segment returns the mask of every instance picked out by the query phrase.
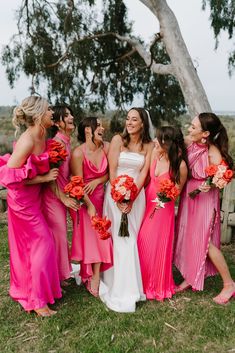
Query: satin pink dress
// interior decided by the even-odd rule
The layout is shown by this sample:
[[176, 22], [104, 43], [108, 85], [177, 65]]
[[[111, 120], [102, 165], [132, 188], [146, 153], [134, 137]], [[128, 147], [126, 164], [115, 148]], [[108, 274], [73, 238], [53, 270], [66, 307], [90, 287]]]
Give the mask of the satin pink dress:
[[[112, 255], [112, 243], [111, 238], [105, 240], [101, 240], [97, 232], [92, 228], [90, 218], [87, 212], [87, 208], [84, 204], [76, 214], [76, 218], [73, 217], [74, 226], [73, 231], [71, 253], [71, 260], [80, 261], [81, 265], [80, 275], [83, 282], [93, 275], [92, 266], [93, 263], [101, 263], [100, 271], [103, 271], [111, 267], [113, 262]], [[83, 178], [85, 183], [97, 178], [104, 176], [108, 171], [108, 166], [107, 157], [103, 151], [103, 157], [100, 165], [98, 168], [88, 159], [86, 154], [85, 145], [83, 145], [82, 150], [84, 155], [83, 164]], [[100, 183], [89, 197], [91, 201], [94, 205], [99, 216], [102, 217], [104, 196], [104, 185]]]
[[[43, 211], [49, 227], [53, 234], [55, 242], [57, 261], [60, 281], [70, 278], [71, 267], [69, 257], [69, 250], [67, 236], [67, 210], [66, 206], [62, 203], [52, 191], [49, 186], [44, 185], [43, 194], [43, 200], [44, 204]], [[59, 168], [59, 174], [56, 181], [59, 188], [63, 191], [65, 185], [69, 182], [70, 176], [70, 169], [69, 167], [71, 151], [70, 142], [70, 138], [62, 133], [58, 132], [54, 138], [57, 142], [62, 142], [68, 154], [65, 161], [64, 161]]]
[[176, 238], [174, 256], [174, 263], [179, 270], [186, 281], [195, 290], [203, 290], [204, 284], [204, 279], [209, 276], [215, 275], [217, 271], [207, 255], [210, 241], [218, 248], [220, 248], [220, 208], [219, 191], [216, 187], [205, 193], [202, 192], [192, 199], [187, 194], [200, 186], [205, 181], [206, 177], [205, 169], [209, 165], [208, 152], [208, 147], [205, 145], [193, 143], [188, 148], [188, 153], [189, 165], [192, 176], [188, 181], [185, 186], [181, 196], [176, 225]]
[[25, 183], [26, 179], [33, 179], [36, 175], [48, 172], [49, 168], [48, 154], [44, 153], [38, 156], [31, 155], [26, 162], [21, 168], [8, 168], [6, 164], [11, 155], [6, 155], [0, 158], [0, 184], [8, 189], [7, 197], [8, 207], [8, 229], [10, 256], [10, 296], [21, 304], [26, 311], [38, 309], [43, 307], [49, 303], [54, 303], [54, 298], [61, 298], [61, 291], [57, 267], [55, 248], [53, 236], [47, 224], [42, 212], [41, 191], [42, 184], [26, 185]]
[[157, 160], [155, 160], [151, 167], [150, 172], [151, 181], [146, 189], [146, 209], [142, 225], [137, 240], [143, 284], [144, 292], [147, 299], [154, 299], [161, 301], [167, 298], [171, 298], [174, 293], [174, 284], [172, 272], [173, 243], [174, 233], [174, 202], [172, 201], [165, 204], [165, 208], [156, 209], [152, 218], [150, 216], [154, 210], [156, 204], [152, 200], [156, 199], [156, 194], [159, 190], [160, 181], [166, 179], [170, 179], [169, 173], [167, 172], [156, 177], [155, 172]]

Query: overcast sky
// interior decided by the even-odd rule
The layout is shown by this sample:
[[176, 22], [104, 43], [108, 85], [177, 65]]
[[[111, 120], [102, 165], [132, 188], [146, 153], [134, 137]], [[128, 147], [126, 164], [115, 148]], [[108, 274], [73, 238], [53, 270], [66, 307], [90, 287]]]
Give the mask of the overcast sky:
[[[174, 12], [178, 20], [183, 37], [196, 67], [200, 78], [204, 87], [213, 110], [218, 111], [235, 111], [235, 72], [231, 79], [228, 74], [227, 61], [229, 51], [233, 48], [233, 43], [227, 39], [228, 37], [225, 32], [220, 38], [219, 48], [214, 51], [215, 42], [209, 20], [209, 10], [205, 11], [201, 11], [201, 0], [168, 0], [168, 3]], [[147, 8], [139, 0], [124, 0], [129, 9], [129, 18], [134, 21], [134, 25], [135, 33], [142, 36], [146, 41], [151, 40], [153, 34], [159, 31], [159, 25], [157, 20]], [[29, 94], [28, 88], [31, 82], [22, 75], [13, 90], [9, 88], [4, 69], [0, 63], [0, 105], [12, 105], [18, 103]], [[14, 18], [14, 10], [21, 4], [21, 0], [1, 1], [0, 22], [0, 46], [8, 43], [9, 39], [16, 31], [16, 22]]]

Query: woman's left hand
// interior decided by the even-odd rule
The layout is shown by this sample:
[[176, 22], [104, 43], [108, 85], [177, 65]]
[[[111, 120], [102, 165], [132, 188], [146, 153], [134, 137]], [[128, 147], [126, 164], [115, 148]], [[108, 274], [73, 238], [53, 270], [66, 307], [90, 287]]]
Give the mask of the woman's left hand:
[[93, 180], [89, 182], [85, 185], [84, 190], [88, 195], [93, 193], [93, 192], [99, 183], [98, 183], [96, 179]]
[[211, 187], [211, 186], [205, 183], [201, 184], [198, 188], [201, 192], [206, 192], [210, 191]]

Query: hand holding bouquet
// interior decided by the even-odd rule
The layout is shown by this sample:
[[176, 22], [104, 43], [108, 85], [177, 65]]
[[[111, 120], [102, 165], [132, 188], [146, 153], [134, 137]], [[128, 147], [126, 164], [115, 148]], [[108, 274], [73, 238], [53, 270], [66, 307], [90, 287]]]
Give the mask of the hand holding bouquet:
[[177, 186], [169, 179], [164, 179], [160, 181], [160, 187], [159, 192], [157, 192], [157, 198], [151, 201], [156, 203], [156, 205], [153, 211], [150, 216], [150, 218], [153, 218], [155, 211], [160, 208], [165, 208], [165, 203], [176, 200], [180, 193], [180, 192]]
[[48, 143], [48, 150], [50, 167], [51, 169], [56, 168], [58, 168], [66, 158], [68, 154], [65, 149], [63, 145], [61, 143], [54, 140], [49, 140]]
[[[138, 191], [138, 189], [135, 183], [133, 178], [127, 175], [121, 175], [112, 181], [111, 186], [111, 195], [114, 201], [118, 203], [129, 203], [135, 199], [137, 195]], [[128, 220], [127, 215], [126, 213], [122, 213], [120, 226], [119, 233], [118, 235], [122, 237], [129, 237], [128, 224]]]
[[100, 239], [105, 240], [111, 237], [111, 233], [107, 231], [109, 229], [111, 225], [111, 221], [105, 217], [104, 218], [97, 216], [93, 216], [91, 219], [91, 223], [93, 228], [98, 232]]
[[[206, 182], [205, 180], [205, 185], [214, 186], [220, 188], [218, 189], [223, 189], [232, 179], [234, 174], [232, 170], [228, 168], [228, 166], [225, 161], [221, 160], [223, 161], [218, 165], [213, 164], [207, 167], [205, 171], [207, 175]], [[199, 189], [195, 189], [189, 193], [189, 196], [193, 199], [202, 191]]]

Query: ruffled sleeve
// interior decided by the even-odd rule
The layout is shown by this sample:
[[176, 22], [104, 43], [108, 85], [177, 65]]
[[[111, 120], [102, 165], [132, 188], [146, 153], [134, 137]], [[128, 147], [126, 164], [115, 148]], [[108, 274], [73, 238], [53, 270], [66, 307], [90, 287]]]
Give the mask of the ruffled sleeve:
[[31, 179], [35, 177], [35, 176], [39, 174], [41, 175], [47, 173], [49, 170], [49, 157], [47, 152], [46, 152], [38, 156], [34, 155], [29, 156], [26, 162], [22, 167], [18, 168], [10, 168], [6, 165], [11, 155], [7, 154], [3, 156], [0, 156], [0, 185], [1, 185], [7, 188], [20, 186], [27, 179]]

